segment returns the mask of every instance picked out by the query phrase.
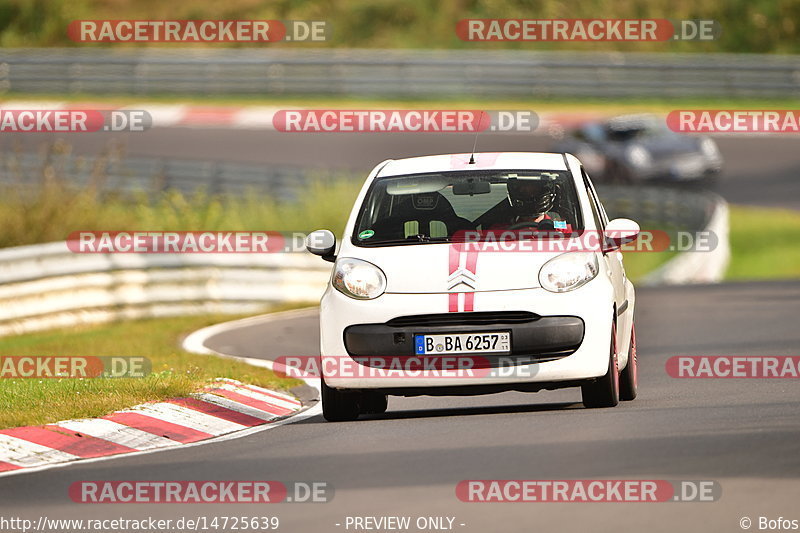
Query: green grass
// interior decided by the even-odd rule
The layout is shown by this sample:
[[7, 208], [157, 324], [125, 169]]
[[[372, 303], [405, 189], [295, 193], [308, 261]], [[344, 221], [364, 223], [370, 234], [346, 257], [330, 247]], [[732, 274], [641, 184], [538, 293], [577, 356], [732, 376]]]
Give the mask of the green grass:
[[338, 234], [342, 232], [350, 209], [361, 185], [361, 180], [343, 178], [338, 180], [311, 182], [297, 202], [283, 202], [262, 194], [248, 194], [241, 197], [213, 197], [202, 192], [186, 195], [176, 191], [169, 191], [151, 198], [143, 194], [124, 197], [101, 194], [91, 187], [79, 191], [59, 181], [46, 181], [34, 191], [24, 191], [10, 186], [0, 190], [0, 247], [7, 247], [64, 240], [70, 233], [77, 231], [198, 231], [287, 231], [308, 232], [322, 228], [330, 229]]
[[[731, 250], [731, 258], [724, 279], [741, 281], [746, 280], [791, 279], [800, 278], [800, 212], [786, 209], [731, 205], [729, 218], [730, 230], [729, 239]], [[635, 282], [677, 254], [667, 251], [653, 253], [630, 252], [624, 254], [626, 271], [630, 279]]]
[[677, 253], [668, 251], [661, 252], [627, 252], [623, 253], [625, 270], [627, 276], [633, 283], [637, 283], [647, 274], [674, 257]]
[[231, 319], [231, 316], [195, 316], [186, 317], [132, 321], [0, 338], [0, 356], [56, 355], [61, 356], [143, 356], [149, 358], [152, 365], [152, 375], [143, 378], [45, 379], [0, 379], [0, 428], [44, 424], [72, 418], [96, 417], [145, 402], [185, 396], [197, 390], [214, 378], [225, 377], [273, 389], [287, 389], [302, 383], [296, 380], [278, 378], [269, 370], [218, 357], [192, 354], [179, 349], [179, 339], [196, 329]]
[[731, 261], [725, 277], [729, 280], [779, 279], [792, 278], [800, 278], [800, 212], [784, 209], [736, 206], [730, 206], [730, 231]]

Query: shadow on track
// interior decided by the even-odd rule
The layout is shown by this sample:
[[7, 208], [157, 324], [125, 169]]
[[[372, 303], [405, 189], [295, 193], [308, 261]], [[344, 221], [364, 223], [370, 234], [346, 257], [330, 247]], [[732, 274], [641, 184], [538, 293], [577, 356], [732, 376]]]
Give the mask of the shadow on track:
[[[499, 405], [476, 407], [459, 407], [424, 409], [391, 410], [391, 398], [390, 407], [387, 413], [371, 415], [361, 415], [356, 422], [360, 422], [376, 420], [395, 420], [467, 416], [501, 414], [532, 413], [583, 409], [581, 402], [565, 402], [545, 404], [529, 404]], [[327, 423], [320, 416], [316, 416], [296, 423], [296, 425], [305, 424]]]

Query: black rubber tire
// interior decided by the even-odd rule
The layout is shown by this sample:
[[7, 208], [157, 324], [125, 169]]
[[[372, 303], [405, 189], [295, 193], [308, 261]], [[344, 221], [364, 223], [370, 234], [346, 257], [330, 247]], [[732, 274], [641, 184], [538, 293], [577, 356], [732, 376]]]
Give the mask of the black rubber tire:
[[587, 408], [602, 408], [615, 407], [619, 402], [619, 376], [616, 349], [616, 325], [612, 324], [609, 361], [607, 373], [603, 376], [592, 381], [586, 383], [581, 386], [583, 404]]
[[621, 401], [630, 401], [636, 399], [638, 388], [638, 362], [636, 350], [636, 346], [635, 325], [632, 325], [631, 332], [631, 336], [628, 353], [628, 363], [620, 374], [619, 387], [619, 396]]
[[328, 421], [335, 422], [356, 420], [360, 412], [360, 393], [351, 391], [343, 392], [328, 386], [322, 378], [321, 381], [321, 393], [323, 412], [323, 417]]
[[388, 407], [388, 399], [387, 395], [369, 391], [362, 392], [360, 412], [362, 414], [380, 414], [385, 413]]

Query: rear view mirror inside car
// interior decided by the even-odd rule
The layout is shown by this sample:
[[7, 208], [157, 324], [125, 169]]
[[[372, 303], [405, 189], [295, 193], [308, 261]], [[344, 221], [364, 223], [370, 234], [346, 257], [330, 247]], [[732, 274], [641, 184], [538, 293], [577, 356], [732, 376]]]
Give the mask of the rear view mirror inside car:
[[471, 181], [471, 180], [453, 184], [453, 189], [452, 191], [454, 195], [464, 195], [487, 194], [491, 192], [491, 186], [489, 182], [485, 181]]

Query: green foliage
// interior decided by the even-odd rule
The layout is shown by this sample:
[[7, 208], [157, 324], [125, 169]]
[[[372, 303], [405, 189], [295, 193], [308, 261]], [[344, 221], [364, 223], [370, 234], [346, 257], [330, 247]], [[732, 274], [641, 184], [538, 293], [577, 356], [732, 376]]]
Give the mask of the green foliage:
[[[5, 46], [79, 46], [67, 39], [66, 28], [70, 21], [78, 19], [272, 19], [327, 20], [333, 29], [331, 45], [337, 47], [509, 49], [546, 50], [550, 49], [691, 52], [793, 53], [800, 51], [800, 3], [796, 0], [715, 0], [704, 2], [689, 0], [590, 0], [565, 2], [557, 0], [351, 0], [339, 2], [332, 0], [230, 0], [210, 3], [206, 0], [185, 0], [181, 2], [165, 2], [157, 0], [1, 0], [0, 5], [0, 45]], [[723, 32], [720, 40], [711, 42], [660, 42], [650, 43], [622, 42], [562, 43], [473, 43], [460, 41], [454, 31], [456, 21], [466, 18], [612, 18], [713, 19], [721, 24]], [[289, 46], [306, 46], [302, 43], [289, 43]]]
[[7, 247], [63, 240], [74, 231], [287, 231], [308, 232], [322, 228], [330, 229], [338, 234], [342, 232], [350, 209], [360, 186], [360, 180], [343, 179], [313, 181], [302, 189], [302, 194], [295, 202], [280, 201], [262, 194], [251, 193], [243, 197], [211, 196], [202, 191], [189, 195], [173, 190], [151, 196], [141, 195], [126, 196], [104, 195], [94, 188], [77, 189], [59, 181], [46, 181], [34, 190], [17, 187], [6, 187], [0, 191], [0, 247]]
[[[732, 280], [774, 279], [800, 278], [800, 212], [784, 209], [736, 206], [732, 206], [730, 213], [730, 234], [731, 258], [726, 278]], [[768, 225], [760, 223], [753, 221], [768, 221]]]

